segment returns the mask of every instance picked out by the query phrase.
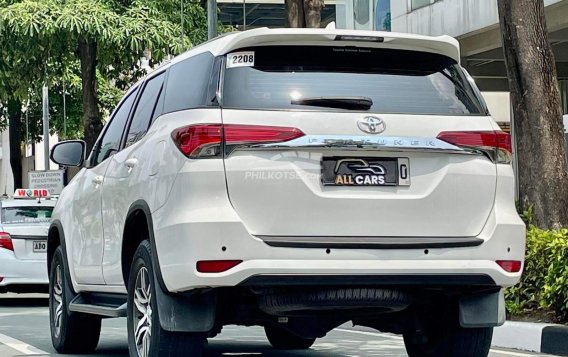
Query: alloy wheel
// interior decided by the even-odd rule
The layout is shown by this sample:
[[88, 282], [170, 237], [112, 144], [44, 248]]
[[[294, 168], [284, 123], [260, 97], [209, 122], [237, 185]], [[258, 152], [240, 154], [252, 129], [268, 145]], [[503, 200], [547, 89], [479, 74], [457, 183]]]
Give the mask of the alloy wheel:
[[136, 277], [134, 301], [133, 307], [134, 337], [137, 352], [139, 357], [148, 357], [149, 353], [151, 339], [152, 313], [151, 301], [152, 297], [148, 270], [146, 267], [142, 267], [138, 272]]
[[55, 276], [55, 280], [53, 284], [53, 298], [55, 303], [53, 305], [53, 310], [55, 334], [56, 337], [60, 337], [62, 321], [63, 305], [63, 287], [62, 268], [60, 263], [56, 267]]

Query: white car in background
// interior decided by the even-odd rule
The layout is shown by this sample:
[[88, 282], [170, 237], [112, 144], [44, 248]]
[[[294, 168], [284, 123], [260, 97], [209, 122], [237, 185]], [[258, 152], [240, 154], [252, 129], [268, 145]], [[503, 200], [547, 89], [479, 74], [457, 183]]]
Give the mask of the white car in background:
[[207, 338], [215, 337], [225, 325], [263, 326], [270, 344], [279, 349], [308, 349], [314, 341], [345, 322], [403, 335], [409, 357], [485, 357], [488, 353], [494, 327], [505, 322], [503, 289], [519, 281], [524, 258], [525, 227], [515, 208], [510, 136], [492, 119], [474, 82], [461, 67], [458, 41], [447, 36], [429, 37], [407, 34], [325, 29], [262, 29], [227, 34], [178, 56], [137, 83], [124, 96], [86, 159], [84, 141], [61, 142], [52, 148], [51, 159], [61, 165], [83, 167], [59, 196], [48, 238], [51, 338], [57, 352], [90, 352], [97, 346], [103, 317], [126, 317], [130, 356], [199, 356]]
[[48, 280], [46, 259], [47, 245], [47, 235], [52, 212], [57, 200], [48, 198], [49, 194], [46, 190], [17, 189], [13, 198], [0, 200], [0, 293], [7, 292], [47, 292], [48, 286]]

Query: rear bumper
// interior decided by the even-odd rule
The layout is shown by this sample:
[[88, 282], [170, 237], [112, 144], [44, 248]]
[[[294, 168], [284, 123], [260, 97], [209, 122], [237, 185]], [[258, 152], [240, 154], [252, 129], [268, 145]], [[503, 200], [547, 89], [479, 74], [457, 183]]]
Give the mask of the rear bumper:
[[0, 287], [3, 287], [19, 285], [47, 285], [48, 283], [47, 265], [45, 260], [23, 260], [17, 259], [11, 251], [0, 249], [0, 275], [3, 279], [0, 283]]
[[[179, 173], [168, 200], [162, 207], [152, 212], [156, 252], [163, 282], [168, 291], [180, 292], [198, 288], [239, 286], [258, 276], [281, 276], [296, 277], [300, 280], [315, 276], [339, 276], [347, 280], [360, 276], [370, 276], [380, 285], [384, 283], [383, 279], [388, 279], [390, 284], [408, 282], [408, 277], [412, 277], [415, 285], [429, 285], [425, 277], [437, 277], [439, 286], [445, 281], [455, 283], [456, 277], [471, 276], [487, 276], [494, 286], [503, 287], [513, 286], [520, 279], [521, 273], [507, 273], [494, 261], [501, 260], [524, 260], [525, 248], [525, 225], [519, 217], [514, 206], [512, 172], [508, 166], [498, 165], [499, 176], [494, 206], [480, 234], [471, 238], [471, 244], [444, 246], [435, 242], [425, 243], [430, 237], [413, 237], [411, 244], [388, 245], [388, 249], [355, 244], [343, 246], [320, 244], [326, 237], [294, 237], [317, 244], [310, 246], [275, 246], [249, 232], [229, 201], [222, 163], [215, 160], [201, 160], [196, 168], [188, 165]], [[199, 273], [196, 268], [196, 262], [205, 260], [243, 260], [240, 264], [223, 273]], [[453, 244], [468, 240], [461, 237], [444, 237]], [[356, 240], [363, 237], [341, 237], [343, 241], [352, 238]], [[465, 278], [462, 285], [467, 286], [470, 282]], [[386, 238], [373, 237], [380, 241]]]
[[[279, 283], [293, 285], [301, 281], [308, 281], [318, 276], [332, 276], [355, 283], [358, 277], [363, 276], [377, 285], [394, 284], [425, 285], [470, 285], [479, 283], [463, 278], [470, 276], [483, 277], [481, 284], [508, 287], [518, 282], [522, 273], [507, 273], [494, 261], [499, 260], [524, 260], [525, 226], [520, 222], [504, 223], [489, 222], [491, 228], [483, 238], [483, 243], [478, 246], [442, 248], [368, 249], [340, 248], [272, 247], [262, 240], [249, 234], [241, 222], [187, 222], [164, 226], [156, 229], [155, 236], [156, 248], [163, 280], [169, 291], [179, 292], [197, 288], [238, 286], [260, 281], [269, 277], [288, 277]], [[196, 263], [201, 260], [243, 260], [241, 264], [223, 273], [211, 274], [197, 272]]]

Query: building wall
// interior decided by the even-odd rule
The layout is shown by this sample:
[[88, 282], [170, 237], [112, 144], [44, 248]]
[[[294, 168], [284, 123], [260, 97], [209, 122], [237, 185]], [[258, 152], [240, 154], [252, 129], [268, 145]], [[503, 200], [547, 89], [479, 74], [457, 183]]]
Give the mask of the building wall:
[[[9, 138], [8, 129], [0, 133], [0, 196], [6, 194], [10, 196], [13, 194], [15, 189], [13, 176], [9, 157], [10, 153], [9, 146]], [[31, 149], [26, 148], [22, 158], [22, 181], [23, 187], [28, 187], [28, 172], [38, 170], [44, 170], [44, 164], [43, 141], [35, 144], [35, 155], [31, 155]], [[58, 141], [58, 137], [55, 135], [51, 135], [49, 144], [50, 150]], [[50, 160], [49, 170], [56, 170], [60, 167]]]
[[10, 162], [9, 159], [9, 143], [8, 130], [0, 133], [0, 196], [5, 194], [12, 195], [14, 191], [14, 185]]
[[483, 92], [482, 94], [485, 100], [490, 113], [494, 120], [500, 123], [509, 123], [511, 115], [510, 98], [509, 92]]
[[[34, 166], [35, 170], [45, 170], [44, 156], [44, 152], [43, 141], [41, 141], [35, 144], [35, 155]], [[53, 146], [59, 142], [57, 135], [50, 135], [49, 140], [49, 150], [51, 150]], [[48, 170], [56, 170], [60, 167], [57, 164], [50, 160]]]
[[[473, 33], [491, 27], [497, 27], [498, 21], [497, 0], [431, 0], [432, 4], [415, 10], [411, 11], [411, 0], [391, 0], [392, 27], [392, 31], [399, 32], [404, 32], [435, 36], [445, 34], [455, 37], [460, 37], [466, 34]], [[545, 6], [549, 6], [566, 0], [544, 0]]]

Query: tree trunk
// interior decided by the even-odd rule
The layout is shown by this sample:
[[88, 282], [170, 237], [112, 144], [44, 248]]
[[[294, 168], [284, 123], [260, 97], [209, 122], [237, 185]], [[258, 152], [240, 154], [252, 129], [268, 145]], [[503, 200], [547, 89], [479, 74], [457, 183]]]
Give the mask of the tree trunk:
[[321, 11], [324, 6], [324, 0], [285, 0], [288, 24], [288, 27], [297, 28], [319, 28], [321, 23]]
[[304, 15], [304, 11], [303, 0], [285, 0], [286, 10], [287, 13], [288, 27], [297, 28], [302, 28], [306, 27]]
[[532, 206], [533, 212], [533, 223], [544, 230], [568, 226], [568, 175], [565, 157], [565, 147], [559, 91], [554, 56], [548, 39], [543, 0], [498, 0], [498, 6], [505, 57], [513, 108], [514, 128], [517, 143], [518, 173], [521, 209], [525, 210]]
[[22, 124], [21, 120], [22, 114], [22, 106], [21, 101], [12, 98], [8, 100], [8, 107], [9, 133], [10, 160], [14, 181], [14, 187], [19, 188], [23, 187], [22, 178], [22, 161], [21, 138], [21, 132]]
[[80, 39], [78, 45], [81, 68], [82, 86], [82, 102], [83, 114], [84, 136], [87, 146], [87, 153], [89, 153], [94, 145], [97, 138], [102, 129], [103, 125], [99, 115], [98, 100], [96, 85], [97, 43], [92, 39]]
[[321, 24], [321, 11], [324, 6], [324, 0], [304, 0], [304, 9], [305, 21], [306, 27], [311, 28], [319, 28]]

